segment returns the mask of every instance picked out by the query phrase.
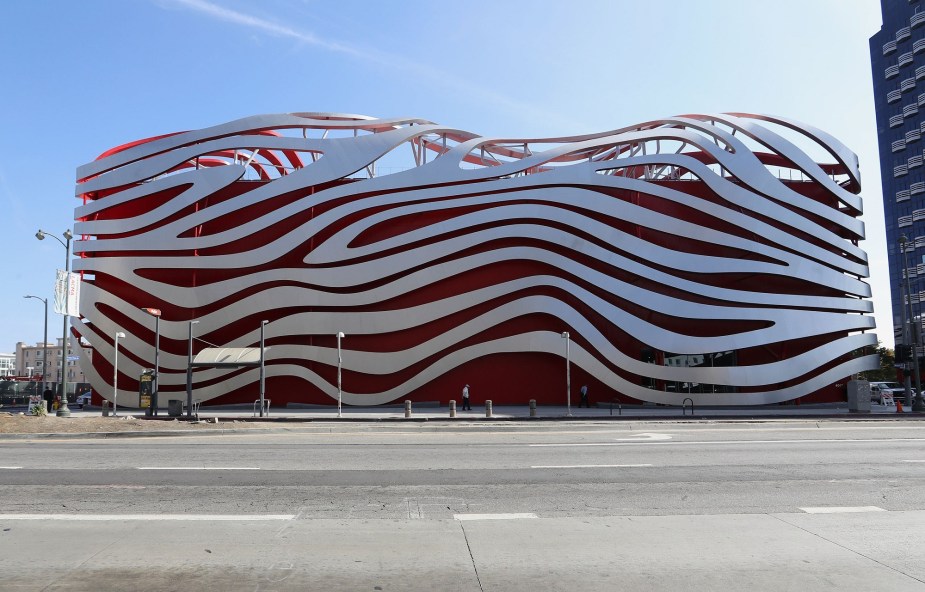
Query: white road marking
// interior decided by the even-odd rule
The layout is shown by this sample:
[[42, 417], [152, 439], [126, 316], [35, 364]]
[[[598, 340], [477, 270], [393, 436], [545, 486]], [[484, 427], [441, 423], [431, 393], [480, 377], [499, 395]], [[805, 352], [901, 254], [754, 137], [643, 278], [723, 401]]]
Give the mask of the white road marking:
[[260, 467], [137, 467], [137, 470], [203, 470], [201, 471], [210, 470], [261, 470]]
[[499, 513], [495, 514], [454, 514], [454, 519], [460, 521], [483, 520], [502, 520], [525, 519], [533, 519], [537, 518], [536, 513]]
[[798, 508], [806, 513], [817, 514], [840, 513], [884, 512], [885, 512], [885, 509], [874, 506], [862, 506], [858, 507], [812, 507]]
[[652, 467], [652, 464], [590, 464], [586, 465], [546, 465], [530, 466], [534, 469], [550, 469], [573, 468], [621, 468], [644, 467]]
[[43, 520], [56, 521], [263, 521], [290, 520], [294, 519], [295, 515], [262, 515], [254, 514], [232, 515], [183, 514], [49, 514], [0, 514], [0, 520], [24, 520], [39, 521]]
[[624, 446], [647, 445], [669, 446], [692, 445], [732, 445], [755, 444], [803, 444], [826, 443], [881, 443], [904, 442], [925, 442], [925, 438], [875, 438], [871, 439], [815, 439], [753, 440], [700, 441], [674, 441], [670, 442], [645, 440], [609, 442], [579, 443], [555, 443], [527, 444], [528, 447], [578, 447], [601, 446]]
[[925, 462], [925, 459], [908, 459], [906, 460], [902, 460], [902, 462], [917, 463], [921, 463]]
[[11, 470], [22, 469], [22, 467], [20, 466], [0, 466], [0, 470]]
[[623, 438], [616, 438], [615, 441], [658, 441], [671, 440], [672, 436], [670, 434], [656, 433], [640, 433], [638, 434]]

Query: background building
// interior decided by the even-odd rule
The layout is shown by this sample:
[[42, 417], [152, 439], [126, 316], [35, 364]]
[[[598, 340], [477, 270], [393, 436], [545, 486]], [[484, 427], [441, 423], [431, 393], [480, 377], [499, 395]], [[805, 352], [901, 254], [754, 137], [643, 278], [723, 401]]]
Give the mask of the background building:
[[[879, 364], [865, 349], [876, 345], [868, 278], [857, 156], [820, 130], [781, 118], [746, 114], [684, 115], [578, 137], [539, 139], [496, 139], [418, 119], [380, 119], [349, 115], [309, 113], [254, 116], [209, 128], [134, 142], [108, 151], [79, 170], [75, 270], [83, 273], [81, 316], [73, 330], [92, 344], [95, 354], [87, 374], [97, 393], [111, 396], [116, 332], [127, 334], [119, 343], [119, 402], [135, 402], [141, 370], [154, 367], [156, 335], [160, 335], [161, 401], [186, 398], [187, 355], [208, 343], [223, 347], [254, 347], [265, 330], [267, 395], [275, 404], [335, 402], [342, 366], [344, 403], [369, 405], [404, 400], [447, 402], [467, 383], [476, 402], [489, 398], [498, 404], [565, 403], [567, 374], [574, 388], [589, 384], [592, 402], [613, 400], [705, 405], [844, 400], [846, 378]], [[193, 372], [194, 397], [212, 403], [252, 403], [258, 394], [258, 369], [214, 368]], [[143, 309], [160, 309], [160, 324]]]
[[[897, 345], [913, 342], [909, 328], [903, 331], [903, 319], [913, 315], [915, 331], [922, 330], [921, 312], [922, 284], [918, 278], [925, 273], [925, 168], [923, 162], [925, 147], [922, 137], [925, 131], [925, 16], [922, 0], [881, 0], [883, 27], [870, 40], [870, 48], [878, 134], [893, 316], [893, 330]], [[902, 235], [907, 238], [905, 245], [905, 264], [900, 245]], [[908, 291], [911, 297], [912, 313], [904, 294]], [[908, 265], [907, 276], [903, 272], [904, 265]]]
[[0, 377], [5, 377], [17, 375], [16, 364], [16, 354], [8, 353], [0, 353]]
[[[46, 348], [41, 341], [32, 346], [27, 345], [22, 342], [17, 342], [15, 357], [16, 374], [20, 376], [35, 376], [37, 381], [44, 381], [57, 384], [61, 381], [62, 364], [62, 339], [58, 338], [55, 343], [48, 342], [47, 347], [48, 360], [44, 358]], [[81, 359], [92, 364], [92, 350], [89, 344], [82, 344], [79, 350], [75, 350], [73, 340], [71, 340], [64, 369], [65, 379], [68, 383], [68, 393], [75, 393], [76, 384], [87, 382], [87, 378], [81, 365]], [[41, 377], [44, 371], [44, 379]]]

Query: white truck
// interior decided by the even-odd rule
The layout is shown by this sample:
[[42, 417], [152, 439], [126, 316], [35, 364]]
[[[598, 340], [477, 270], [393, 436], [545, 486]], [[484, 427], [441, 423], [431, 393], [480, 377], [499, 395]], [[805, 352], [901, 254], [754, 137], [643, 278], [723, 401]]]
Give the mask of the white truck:
[[871, 401], [883, 405], [894, 405], [897, 398], [901, 400], [905, 397], [905, 390], [903, 386], [896, 382], [870, 382], [871, 396]]

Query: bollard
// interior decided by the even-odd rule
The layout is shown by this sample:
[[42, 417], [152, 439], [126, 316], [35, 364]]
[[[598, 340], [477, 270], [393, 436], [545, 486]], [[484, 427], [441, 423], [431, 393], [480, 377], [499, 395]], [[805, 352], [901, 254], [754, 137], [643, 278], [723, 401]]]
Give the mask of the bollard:
[[485, 403], [485, 409], [486, 417], [492, 417], [492, 401], [490, 400], [486, 400]]
[[532, 398], [529, 402], [529, 408], [530, 412], [529, 413], [530, 417], [536, 417], [537, 410], [536, 407], [536, 400]]
[[109, 401], [105, 399], [102, 403], [102, 416], [107, 418], [110, 414], [109, 405]]
[[410, 400], [406, 400], [405, 403], [405, 417], [410, 419], [411, 415], [411, 411], [412, 403]]
[[456, 416], [456, 401], [454, 400], [450, 400], [449, 403], [449, 417], [451, 418], [455, 418]]

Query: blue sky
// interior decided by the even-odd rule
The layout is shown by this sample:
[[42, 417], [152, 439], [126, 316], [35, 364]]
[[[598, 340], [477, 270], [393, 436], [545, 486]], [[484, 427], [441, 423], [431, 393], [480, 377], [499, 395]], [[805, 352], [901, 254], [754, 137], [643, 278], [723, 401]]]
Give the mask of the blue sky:
[[[536, 137], [569, 135], [606, 130], [677, 114], [740, 111], [783, 115], [827, 130], [860, 156], [873, 293], [879, 339], [893, 346], [868, 40], [881, 26], [877, 0], [777, 0], [773, 3], [718, 0], [505, 1], [423, 2], [236, 0], [52, 0], [5, 3], [0, 28], [0, 48], [6, 57], [0, 105], [0, 201], [6, 214], [5, 232], [0, 233], [0, 252], [7, 254], [5, 288], [0, 294], [0, 351], [13, 352], [16, 341], [35, 342], [42, 340], [42, 304], [22, 295], [52, 296], [55, 270], [63, 265], [64, 250], [55, 240], [36, 241], [37, 227], [59, 234], [73, 225], [75, 169], [111, 147], [148, 136], [205, 127], [252, 114], [306, 111], [331, 111], [385, 117], [413, 116], [491, 136]], [[61, 316], [49, 315], [49, 338], [60, 336]]]

